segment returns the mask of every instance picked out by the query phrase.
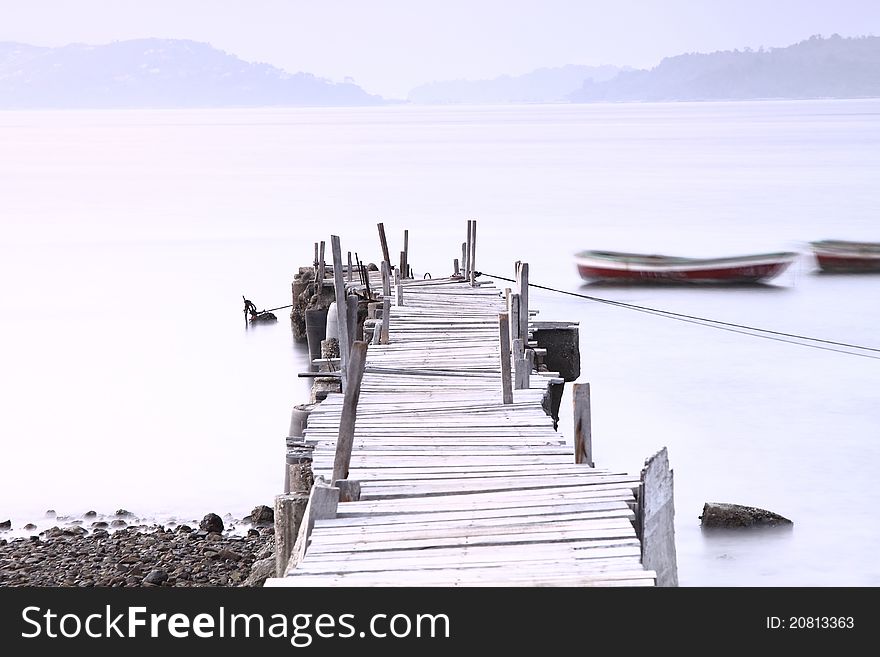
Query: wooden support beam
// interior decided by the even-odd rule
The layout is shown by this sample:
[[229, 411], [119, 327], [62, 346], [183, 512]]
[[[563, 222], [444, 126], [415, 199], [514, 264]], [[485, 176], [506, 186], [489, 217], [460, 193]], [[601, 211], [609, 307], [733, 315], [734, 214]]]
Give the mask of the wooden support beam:
[[575, 463], [588, 465], [593, 467], [592, 454], [591, 431], [590, 383], [574, 383], [572, 390], [574, 417], [574, 449]]
[[353, 444], [358, 401], [360, 393], [361, 381], [363, 376], [367, 350], [367, 344], [362, 341], [355, 341], [351, 347], [347, 385], [344, 389], [344, 397], [335, 452], [332, 481], [347, 479]]
[[333, 235], [331, 239], [331, 244], [334, 272], [334, 281], [337, 318], [337, 329], [339, 348], [340, 364], [343, 393], [347, 386], [347, 376], [349, 357], [349, 353], [351, 346], [345, 285], [343, 278], [343, 273], [340, 237]]
[[502, 399], [503, 404], [513, 404], [513, 398], [511, 376], [511, 367], [509, 329], [509, 314], [505, 312], [499, 314], [499, 335], [500, 343], [501, 375]]

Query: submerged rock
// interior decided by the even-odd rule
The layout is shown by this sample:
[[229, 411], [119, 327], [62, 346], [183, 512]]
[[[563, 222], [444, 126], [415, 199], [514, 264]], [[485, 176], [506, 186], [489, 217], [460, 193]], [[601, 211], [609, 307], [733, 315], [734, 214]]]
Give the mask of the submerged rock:
[[738, 528], [792, 526], [794, 522], [773, 512], [760, 508], [735, 504], [723, 503], [704, 503], [702, 515], [698, 517], [701, 519], [701, 528]]

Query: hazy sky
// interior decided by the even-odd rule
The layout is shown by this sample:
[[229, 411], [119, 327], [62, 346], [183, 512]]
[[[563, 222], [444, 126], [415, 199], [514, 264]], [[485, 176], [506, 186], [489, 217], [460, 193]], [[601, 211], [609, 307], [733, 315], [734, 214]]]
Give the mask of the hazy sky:
[[414, 86], [437, 79], [474, 79], [524, 73], [542, 66], [611, 64], [651, 67], [667, 55], [729, 49], [785, 46], [815, 34], [880, 35], [880, 0], [211, 0], [0, 0], [0, 40], [53, 46], [76, 42], [97, 44], [142, 37], [184, 38], [204, 41], [247, 60], [267, 62], [292, 72], [304, 71], [339, 82], [349, 75], [369, 92], [401, 98]]

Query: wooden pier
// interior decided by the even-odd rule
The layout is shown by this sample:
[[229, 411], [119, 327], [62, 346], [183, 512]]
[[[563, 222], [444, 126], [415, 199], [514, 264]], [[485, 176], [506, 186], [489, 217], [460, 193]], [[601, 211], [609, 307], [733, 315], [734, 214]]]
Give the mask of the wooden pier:
[[[302, 431], [287, 440], [302, 458], [294, 459], [285, 493], [276, 500], [277, 573], [265, 586], [456, 586], [677, 586], [673, 526], [672, 476], [664, 448], [647, 460], [643, 471], [632, 475], [592, 466], [589, 423], [589, 384], [574, 384], [575, 437], [561, 435], [547, 411], [550, 387], [564, 383], [557, 372], [543, 372], [541, 352], [532, 338], [534, 312], [528, 309], [528, 264], [516, 263], [517, 289], [502, 289], [475, 273], [476, 225], [469, 222], [461, 272], [446, 278], [418, 280], [400, 275], [411, 270], [404, 251], [399, 269], [390, 266], [383, 226], [379, 225], [385, 263], [370, 285], [383, 293], [373, 308], [381, 311], [364, 323], [364, 340], [354, 340], [350, 313], [338, 317], [347, 329], [339, 332], [340, 359], [316, 360], [325, 376], [340, 376], [343, 391], [329, 394], [310, 409]], [[345, 282], [338, 238], [334, 237], [334, 274], [342, 309], [357, 284], [351, 275]]]

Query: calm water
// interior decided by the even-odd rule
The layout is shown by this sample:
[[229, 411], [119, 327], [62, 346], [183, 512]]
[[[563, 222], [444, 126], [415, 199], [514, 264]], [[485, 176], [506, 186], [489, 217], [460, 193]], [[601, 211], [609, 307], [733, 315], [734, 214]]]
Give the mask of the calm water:
[[[2, 468], [0, 472], [0, 517], [20, 526], [51, 508], [69, 514], [126, 508], [143, 516], [197, 518], [210, 511], [241, 516], [281, 491], [284, 442], [292, 406], [308, 398], [306, 347], [293, 342], [285, 309], [276, 325], [244, 329], [241, 294], [265, 309], [289, 304], [292, 275], [312, 258], [313, 242], [336, 234], [366, 262], [381, 259], [375, 223], [384, 221], [393, 253], [402, 247], [402, 231], [410, 229], [410, 259], [417, 276], [449, 274], [470, 218], [478, 219], [478, 270], [510, 277], [515, 260], [529, 261], [533, 282], [658, 308], [846, 342], [880, 346], [880, 276], [820, 276], [807, 255], [771, 285], [757, 289], [626, 289], [582, 285], [571, 258], [576, 250], [594, 248], [705, 256], [801, 249], [812, 238], [880, 240], [880, 101], [754, 103], [236, 111], [0, 112], [0, 221]], [[880, 361], [720, 331], [539, 291], [531, 292], [540, 318], [580, 321], [584, 381], [592, 382], [594, 458], [599, 466], [637, 473], [648, 456], [666, 445], [675, 474], [676, 529], [680, 582], [688, 586], [880, 585], [875, 514], [880, 498], [873, 474], [880, 455]], [[698, 517], [706, 500], [766, 507], [795, 520], [792, 532], [726, 537], [702, 535]], [[567, 397], [560, 428], [570, 434]]]

